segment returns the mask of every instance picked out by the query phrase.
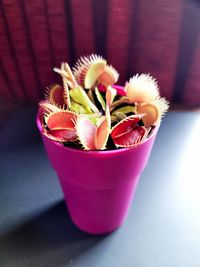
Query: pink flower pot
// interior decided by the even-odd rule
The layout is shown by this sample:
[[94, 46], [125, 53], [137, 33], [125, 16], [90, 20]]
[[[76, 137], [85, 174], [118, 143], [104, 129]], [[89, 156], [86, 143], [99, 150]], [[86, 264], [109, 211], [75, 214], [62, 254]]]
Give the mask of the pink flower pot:
[[65, 147], [61, 144], [47, 138], [43, 133], [40, 121], [38, 115], [37, 120], [37, 125], [41, 134], [46, 150], [49, 159], [58, 176], [64, 195], [66, 204], [72, 220], [77, 227], [86, 232], [94, 234], [102, 234], [110, 232], [119, 227], [124, 221], [127, 216], [137, 185], [141, 173], [144, 169], [147, 163], [156, 135], [158, 128], [151, 137], [141, 144], [129, 149], [121, 149], [110, 151], [87, 151], [69, 148]]

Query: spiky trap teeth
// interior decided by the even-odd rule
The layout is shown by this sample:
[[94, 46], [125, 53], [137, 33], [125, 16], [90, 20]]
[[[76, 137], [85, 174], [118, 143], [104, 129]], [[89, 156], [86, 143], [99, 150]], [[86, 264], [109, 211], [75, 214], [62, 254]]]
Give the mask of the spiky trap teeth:
[[67, 145], [76, 144], [74, 147], [78, 149], [91, 150], [100, 150], [126, 148], [132, 147], [140, 144], [152, 135], [157, 125], [159, 125], [162, 117], [167, 112], [169, 105], [165, 98], [160, 97], [157, 81], [148, 74], [135, 75], [123, 86], [116, 85], [120, 74], [110, 65], [108, 65], [106, 60], [100, 56], [93, 54], [92, 55], [80, 58], [75, 65], [72, 70], [67, 63], [62, 63], [60, 68], [54, 68], [54, 71], [61, 75], [63, 82], [62, 86], [55, 84], [47, 88], [45, 95], [45, 101], [40, 101], [40, 117], [41, 125], [44, 129], [44, 134], [50, 139]]

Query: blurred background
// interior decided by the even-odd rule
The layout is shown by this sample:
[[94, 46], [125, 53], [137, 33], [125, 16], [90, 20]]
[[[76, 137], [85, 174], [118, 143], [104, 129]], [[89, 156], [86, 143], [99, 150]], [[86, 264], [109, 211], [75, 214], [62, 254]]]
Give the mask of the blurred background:
[[32, 0], [28, 1], [22, 0], [2, 0], [0, 6], [0, 121], [6, 120], [9, 113], [23, 105], [36, 105], [43, 96], [45, 88], [59, 79], [52, 71], [54, 66], [59, 67], [62, 61], [66, 61], [72, 66], [78, 57], [92, 53], [96, 53], [105, 57], [120, 72], [120, 83], [122, 84], [136, 73], [149, 73], [157, 79], [161, 91], [161, 95], [166, 97], [171, 103], [186, 108], [195, 108], [200, 106], [200, 0], [175, 0], [171, 1], [161, 0], [150, 1], [146, 0], [103, 0], [99, 1], [91, 0]]

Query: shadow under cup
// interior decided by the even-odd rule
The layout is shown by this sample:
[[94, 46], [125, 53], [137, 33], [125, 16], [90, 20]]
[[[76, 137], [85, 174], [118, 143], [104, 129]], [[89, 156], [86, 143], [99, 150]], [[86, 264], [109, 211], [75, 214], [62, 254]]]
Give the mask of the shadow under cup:
[[67, 207], [72, 220], [79, 229], [92, 234], [102, 234], [110, 232], [119, 227], [124, 221], [126, 217], [134, 195], [140, 175], [146, 165], [159, 127], [153, 133], [145, 142], [132, 148], [124, 149], [101, 151], [87, 151], [68, 148], [57, 142], [51, 140], [43, 134], [43, 131], [38, 114], [37, 119], [37, 125], [41, 134], [46, 151], [49, 159], [58, 176], [64, 195]]

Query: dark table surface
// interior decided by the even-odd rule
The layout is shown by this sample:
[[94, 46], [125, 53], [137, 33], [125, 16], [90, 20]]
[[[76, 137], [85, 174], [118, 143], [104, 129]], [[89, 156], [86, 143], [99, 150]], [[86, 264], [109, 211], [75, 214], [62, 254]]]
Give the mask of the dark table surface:
[[186, 112], [170, 112], [163, 121], [152, 152], [148, 165], [142, 175], [128, 218], [122, 227], [111, 234], [102, 236], [92, 236], [78, 230], [72, 223], [67, 212], [60, 187], [56, 176], [47, 159], [45, 152], [34, 123], [35, 111], [25, 108], [15, 112], [5, 127], [0, 130], [0, 254], [0, 267], [27, 267], [31, 266], [42, 267], [72, 266], [89, 267], [105, 267], [109, 266], [120, 267], [133, 266], [144, 267], [178, 267], [200, 267], [200, 140], [200, 113]]

